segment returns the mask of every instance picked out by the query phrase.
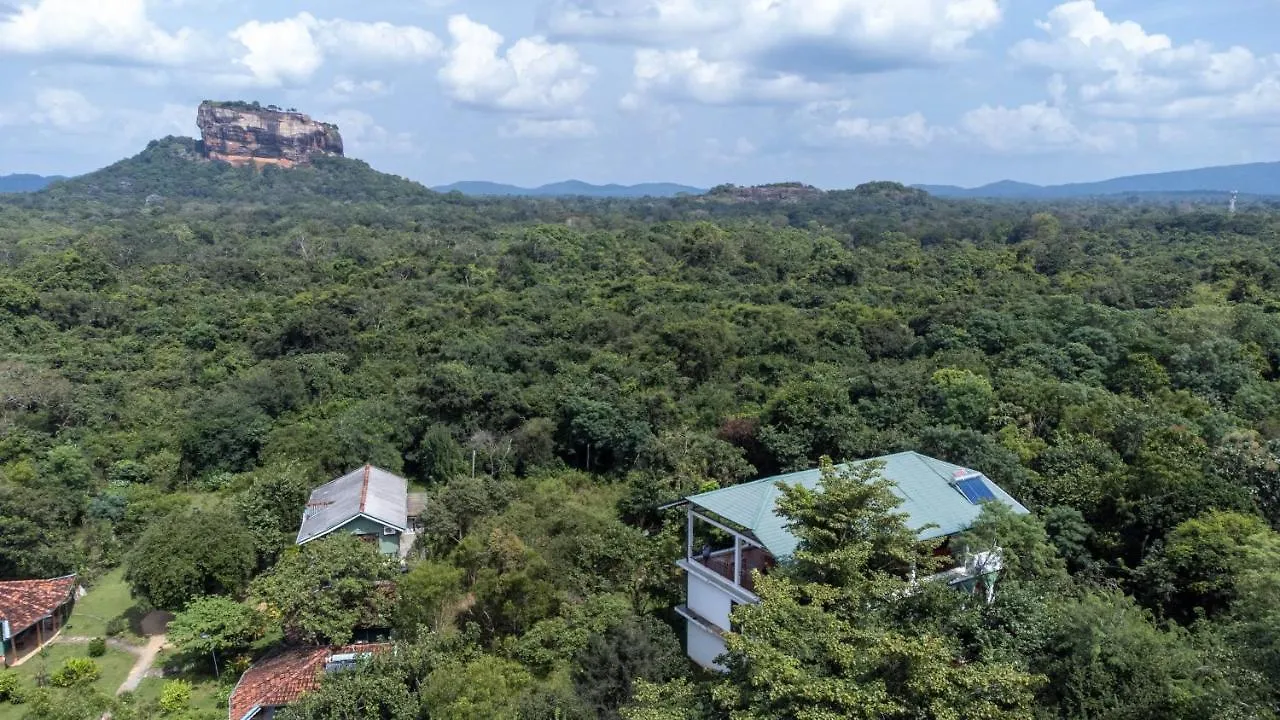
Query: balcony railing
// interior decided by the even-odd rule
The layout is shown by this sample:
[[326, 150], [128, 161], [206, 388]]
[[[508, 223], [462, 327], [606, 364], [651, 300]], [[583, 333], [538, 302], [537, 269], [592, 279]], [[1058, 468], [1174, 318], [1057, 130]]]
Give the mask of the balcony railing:
[[764, 574], [776, 564], [771, 555], [762, 549], [750, 546], [742, 546], [741, 551], [740, 567], [735, 567], [735, 552], [733, 548], [711, 552], [707, 554], [695, 553], [689, 560], [710, 570], [721, 577], [754, 594], [754, 579], [752, 571], [757, 570]]

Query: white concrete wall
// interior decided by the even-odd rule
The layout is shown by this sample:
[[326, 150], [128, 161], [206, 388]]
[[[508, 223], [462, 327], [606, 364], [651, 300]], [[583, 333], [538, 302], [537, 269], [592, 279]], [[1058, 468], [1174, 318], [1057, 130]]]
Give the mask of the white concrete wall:
[[[687, 572], [687, 605], [690, 610], [726, 631], [730, 629], [730, 620], [731, 602], [730, 595], [719, 587], [698, 577], [694, 572]], [[689, 650], [692, 656], [692, 642]]]
[[724, 667], [715, 663], [715, 659], [725, 652], [726, 646], [721, 638], [691, 621], [687, 621], [687, 651], [689, 656], [694, 662], [703, 667], [711, 670], [724, 671]]

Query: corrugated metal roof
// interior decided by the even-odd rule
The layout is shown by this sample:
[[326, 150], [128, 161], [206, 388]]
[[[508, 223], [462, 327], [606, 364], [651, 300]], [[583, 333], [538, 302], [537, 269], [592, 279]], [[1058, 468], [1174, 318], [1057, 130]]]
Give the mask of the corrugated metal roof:
[[407, 529], [407, 480], [370, 465], [361, 468], [317, 488], [312, 493], [304, 511], [303, 520], [296, 541], [301, 544], [325, 534], [359, 516], [363, 515], [403, 531]]
[[[907, 514], [909, 525], [915, 528], [937, 525], [919, 532], [922, 540], [948, 536], [971, 528], [982, 508], [971, 503], [950, 483], [958, 471], [970, 472], [959, 466], [913, 452], [905, 452], [856, 462], [852, 465], [875, 461], [885, 463], [880, 473], [894, 484], [893, 490], [903, 501], [901, 510]], [[777, 515], [775, 507], [779, 491], [775, 484], [799, 485], [817, 490], [821, 479], [818, 468], [764, 479], [689, 497], [689, 502], [748, 530], [777, 558], [789, 557], [799, 542], [784, 526], [784, 519]], [[1027, 514], [1029, 510], [984, 476], [982, 480], [997, 498], [1021, 514]]]

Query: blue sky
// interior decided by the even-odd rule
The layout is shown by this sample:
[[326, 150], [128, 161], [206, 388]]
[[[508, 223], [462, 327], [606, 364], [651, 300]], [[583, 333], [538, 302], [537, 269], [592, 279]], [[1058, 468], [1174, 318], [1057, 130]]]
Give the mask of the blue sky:
[[833, 189], [875, 179], [972, 185], [1008, 178], [1048, 184], [1206, 165], [1280, 159], [1280, 0], [1185, 1], [1181, 0], [679, 0], [254, 0], [0, 0], [0, 173], [80, 174], [135, 153], [150, 139], [169, 134], [195, 135], [195, 107], [203, 98], [256, 100], [300, 109], [341, 126], [350, 156], [432, 185], [474, 178], [530, 185], [572, 178], [595, 182], [673, 181], [703, 186], [798, 180]]

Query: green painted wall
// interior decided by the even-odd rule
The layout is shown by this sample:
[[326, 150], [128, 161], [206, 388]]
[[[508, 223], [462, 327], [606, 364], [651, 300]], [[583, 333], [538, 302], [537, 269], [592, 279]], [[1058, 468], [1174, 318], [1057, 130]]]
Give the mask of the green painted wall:
[[379, 550], [383, 555], [394, 556], [398, 554], [400, 535], [398, 530], [392, 535], [383, 535], [384, 524], [362, 517], [357, 517], [334, 530], [333, 533], [372, 534], [378, 536]]

